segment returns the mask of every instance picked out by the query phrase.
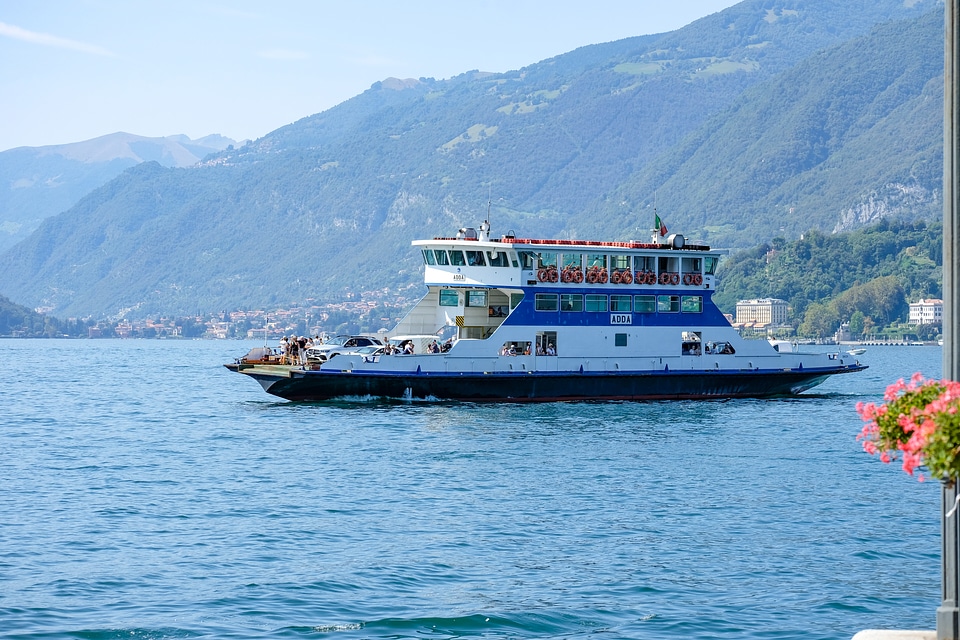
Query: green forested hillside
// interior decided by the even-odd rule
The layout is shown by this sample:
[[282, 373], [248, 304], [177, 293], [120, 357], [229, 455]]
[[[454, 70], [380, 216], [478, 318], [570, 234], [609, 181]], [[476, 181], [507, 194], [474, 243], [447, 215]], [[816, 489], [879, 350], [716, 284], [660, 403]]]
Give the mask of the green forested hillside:
[[[910, 218], [938, 216], [941, 210], [943, 70], [942, 14], [935, 10], [914, 21], [881, 24], [869, 35], [832, 50], [819, 52], [773, 80], [745, 91], [736, 104], [650, 164], [618, 191], [617, 198], [650, 206], [656, 193], [660, 210], [675, 212], [675, 222], [710, 244], [741, 247], [745, 239], [762, 242], [780, 234], [792, 238], [812, 227], [827, 233], [853, 229], [888, 216]], [[614, 217], [606, 227], [611, 233], [628, 223], [627, 215]]]
[[306, 300], [333, 301], [349, 295], [397, 294], [418, 283], [420, 263], [408, 242], [419, 237], [452, 234], [490, 215], [495, 234], [512, 230], [526, 236], [645, 238], [654, 200], [673, 231], [719, 246], [746, 247], [779, 235], [792, 240], [812, 227], [826, 234], [894, 214], [910, 219], [930, 215], [938, 172], [942, 99], [937, 97], [942, 68], [942, 6], [933, 0], [794, 1], [781, 6], [765, 0], [748, 0], [675, 32], [586, 47], [506, 74], [469, 72], [448, 80], [386, 80], [339, 106], [289, 125], [239, 149], [224, 152], [191, 169], [168, 169], [152, 163], [134, 167], [0, 256], [0, 290], [15, 300], [62, 315], [183, 313], [288, 305]]
[[779, 298], [790, 302], [794, 324], [806, 323], [800, 331], [820, 337], [831, 336], [841, 322], [849, 322], [857, 312], [873, 326], [880, 327], [908, 319], [908, 303], [924, 298], [942, 298], [942, 224], [885, 220], [872, 226], [851, 232], [832, 235], [814, 231], [791, 243], [779, 237], [749, 250], [735, 253], [723, 262], [719, 274], [721, 282], [714, 299], [724, 312], [733, 314], [738, 300], [765, 297]]
[[86, 194], [116, 177], [126, 169], [145, 161], [154, 160], [165, 166], [190, 166], [211, 153], [225, 149], [235, 141], [214, 134], [196, 141], [180, 134], [157, 139], [123, 133], [116, 133], [81, 142], [41, 147], [22, 147], [0, 152], [0, 251], [7, 249], [32, 233], [44, 219], [69, 209]]
[[29, 337], [61, 337], [65, 335], [76, 336], [85, 335], [89, 323], [77, 320], [63, 321], [53, 317], [38, 313], [26, 307], [16, 304], [0, 294], [0, 336]]

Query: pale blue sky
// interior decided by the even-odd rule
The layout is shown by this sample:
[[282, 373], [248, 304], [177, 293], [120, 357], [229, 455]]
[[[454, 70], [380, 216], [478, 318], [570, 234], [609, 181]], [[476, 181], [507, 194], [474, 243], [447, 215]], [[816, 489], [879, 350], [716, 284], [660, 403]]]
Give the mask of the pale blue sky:
[[44, 1], [0, 0], [0, 151], [19, 146], [38, 146], [76, 142], [119, 131], [148, 136], [185, 134], [193, 138], [218, 133], [237, 140], [258, 138], [281, 126], [332, 107], [388, 77], [450, 77], [472, 69], [495, 72], [514, 70], [588, 44], [672, 30], [737, 3], [733, 0], [474, 0], [344, 1], [275, 0], [269, 3], [249, 0], [48, 0]]

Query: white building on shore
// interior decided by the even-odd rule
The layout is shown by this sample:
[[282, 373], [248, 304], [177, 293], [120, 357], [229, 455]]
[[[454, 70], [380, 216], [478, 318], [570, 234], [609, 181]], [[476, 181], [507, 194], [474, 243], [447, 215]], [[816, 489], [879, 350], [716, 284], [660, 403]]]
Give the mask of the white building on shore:
[[780, 299], [764, 298], [765, 299], [742, 300], [736, 304], [736, 324], [751, 324], [763, 326], [780, 325], [787, 323], [789, 304], [785, 301]]
[[909, 304], [909, 324], [921, 325], [934, 324], [941, 324], [943, 315], [943, 301], [939, 299], [920, 299], [918, 302]]

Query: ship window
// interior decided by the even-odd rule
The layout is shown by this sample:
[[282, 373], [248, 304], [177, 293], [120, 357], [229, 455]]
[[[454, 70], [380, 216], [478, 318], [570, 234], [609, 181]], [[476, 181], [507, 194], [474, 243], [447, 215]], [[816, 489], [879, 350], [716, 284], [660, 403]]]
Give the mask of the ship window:
[[535, 307], [537, 311], [558, 311], [558, 295], [556, 294], [537, 293], [535, 297]]
[[437, 265], [449, 265], [448, 255], [445, 250], [434, 250]]
[[458, 250], [449, 250], [450, 258], [450, 264], [454, 266], [467, 266], [462, 251]]
[[680, 297], [673, 295], [659, 295], [657, 303], [658, 312], [663, 313], [675, 313], [680, 311]]
[[587, 254], [587, 263], [588, 267], [597, 267], [605, 270], [607, 263], [607, 256], [604, 254]]
[[683, 258], [681, 262], [682, 266], [681, 268], [683, 273], [701, 273], [701, 258]]
[[518, 252], [522, 269], [531, 270], [536, 268], [537, 260], [537, 254], [531, 251], [524, 251], [526, 250]]
[[588, 312], [605, 312], [608, 310], [607, 295], [587, 294], [585, 298], [585, 310]]
[[706, 275], [714, 275], [718, 262], [718, 258], [715, 256], [711, 256], [704, 258], [704, 271]]
[[505, 251], [493, 251], [491, 252], [487, 252], [488, 264], [492, 267], [509, 267], [508, 257]]
[[683, 296], [681, 302], [681, 311], [685, 313], [702, 313], [702, 296]]
[[510, 308], [513, 309], [520, 305], [525, 295], [521, 293], [510, 293]]
[[549, 355], [556, 355], [558, 347], [557, 336], [556, 332], [550, 331], [543, 331], [536, 334], [536, 353], [538, 356]]
[[611, 268], [618, 270], [630, 270], [631, 267], [630, 262], [630, 255], [611, 255], [610, 258], [611, 264]]
[[579, 312], [583, 312], [583, 298], [582, 294], [560, 294], [560, 311]]
[[668, 272], [673, 273], [679, 271], [679, 259], [675, 257], [659, 257], [659, 273]]
[[582, 269], [582, 255], [579, 253], [562, 253], [562, 261], [563, 269]]
[[641, 313], [656, 313], [656, 297], [652, 295], [638, 295], [634, 297], [634, 312]]
[[466, 304], [467, 307], [483, 307], [487, 306], [487, 292], [484, 290], [467, 291]]
[[686, 332], [686, 331], [681, 334], [682, 347], [680, 352], [684, 355], [701, 355], [702, 349], [701, 332]]
[[499, 352], [501, 356], [510, 356], [531, 355], [532, 351], [532, 343], [528, 341], [512, 341], [504, 343]]
[[459, 301], [458, 292], [453, 289], [441, 289], [439, 293], [439, 306], [451, 306], [455, 307], [459, 305]]
[[433, 251], [428, 249], [422, 250], [424, 260], [427, 265], [434, 265], [436, 264]]
[[629, 334], [623, 333], [615, 333], [615, 347], [627, 347], [627, 335]]
[[467, 264], [470, 266], [485, 266], [485, 263], [482, 251], [466, 250]]
[[711, 354], [735, 354], [735, 350], [729, 342], [716, 342], [718, 343], [708, 342], [705, 346], [704, 353]]
[[610, 312], [632, 312], [632, 297], [629, 295], [610, 295]]
[[543, 252], [539, 254], [539, 264], [540, 268], [547, 268], [552, 267], [556, 268], [557, 264], [557, 252]]
[[639, 271], [655, 271], [656, 260], [654, 256], [635, 256], [634, 260], [635, 262], [635, 269]]

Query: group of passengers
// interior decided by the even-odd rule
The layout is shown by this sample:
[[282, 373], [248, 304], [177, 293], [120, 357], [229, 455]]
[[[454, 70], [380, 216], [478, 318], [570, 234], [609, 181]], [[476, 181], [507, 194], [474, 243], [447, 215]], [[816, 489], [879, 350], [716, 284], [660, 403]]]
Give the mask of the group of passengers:
[[415, 353], [415, 347], [412, 340], [406, 340], [398, 345], [392, 343], [388, 341], [384, 346], [384, 351], [382, 352], [386, 355], [397, 355], [402, 354], [407, 355], [411, 355]]
[[305, 358], [306, 349], [322, 343], [319, 334], [313, 338], [301, 336], [292, 336], [288, 339], [287, 335], [282, 337], [279, 348], [280, 354], [280, 359], [282, 364], [300, 364]]
[[441, 343], [434, 339], [430, 344], [427, 349], [428, 353], [435, 354], [445, 353], [449, 351], [453, 345], [453, 338], [448, 338], [448, 339], [441, 344]]
[[531, 349], [528, 343], [522, 350], [516, 343], [505, 343], [501, 349], [499, 355], [504, 356], [529, 355], [531, 354]]
[[[501, 349], [499, 355], [504, 356], [530, 355], [532, 354], [530, 343], [522, 343], [526, 346], [522, 347], [516, 343], [505, 343]], [[553, 343], [548, 343], [545, 348], [542, 343], [537, 343], [537, 356], [556, 356], [557, 352]]]
[[[399, 345], [388, 342], [384, 347], [384, 355], [412, 355], [417, 352], [413, 340], [403, 340]], [[442, 343], [435, 339], [430, 342], [425, 351], [430, 354], [436, 354], [445, 353], [449, 351], [453, 344], [453, 339], [451, 338]]]
[[[708, 341], [703, 347], [703, 354], [734, 355], [735, 351], [731, 344], [727, 342], [714, 343]], [[692, 342], [684, 342], [682, 345], [682, 355], [688, 355], [701, 356], [701, 344], [698, 340]]]

